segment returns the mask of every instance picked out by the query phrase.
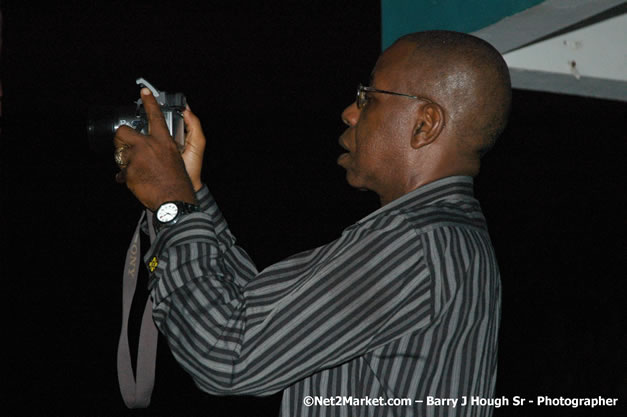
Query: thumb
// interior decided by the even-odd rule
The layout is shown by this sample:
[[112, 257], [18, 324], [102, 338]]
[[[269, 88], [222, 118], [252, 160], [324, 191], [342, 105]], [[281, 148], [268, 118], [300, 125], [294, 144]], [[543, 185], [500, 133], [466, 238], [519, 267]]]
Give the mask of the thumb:
[[183, 114], [186, 131], [185, 146], [184, 153], [189, 150], [196, 154], [199, 154], [202, 158], [206, 142], [199, 118], [192, 112], [190, 107], [186, 104], [186, 108]]
[[185, 145], [183, 150], [182, 157], [188, 174], [192, 182], [195, 191], [197, 191], [202, 187], [201, 177], [201, 173], [203, 161], [203, 157], [206, 141], [201, 125], [200, 121], [197, 116], [192, 113], [190, 108], [188, 105], [183, 113], [185, 126], [187, 131], [185, 139]]

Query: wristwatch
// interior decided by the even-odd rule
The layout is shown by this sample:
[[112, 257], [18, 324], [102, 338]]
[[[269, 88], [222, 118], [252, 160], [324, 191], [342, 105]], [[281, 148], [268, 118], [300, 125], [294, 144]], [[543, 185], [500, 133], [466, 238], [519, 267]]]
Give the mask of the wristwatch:
[[201, 211], [198, 206], [180, 201], [168, 201], [161, 204], [154, 214], [153, 223], [156, 233], [164, 226], [170, 226], [176, 224], [180, 219], [182, 215]]

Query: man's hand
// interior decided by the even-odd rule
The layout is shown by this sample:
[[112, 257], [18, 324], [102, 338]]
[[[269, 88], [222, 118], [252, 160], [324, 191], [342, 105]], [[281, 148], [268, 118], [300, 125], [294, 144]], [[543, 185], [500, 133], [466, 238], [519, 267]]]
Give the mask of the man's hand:
[[[115, 176], [118, 182], [124, 182], [142, 204], [153, 211], [166, 201], [181, 201], [194, 204], [196, 201], [192, 182], [186, 171], [185, 163], [178, 150], [176, 144], [170, 135], [164, 117], [156, 100], [148, 88], [142, 88], [141, 96], [149, 123], [149, 135], [143, 135], [127, 126], [121, 126], [116, 132], [114, 143], [116, 150], [123, 146], [122, 155], [123, 164], [120, 172]], [[186, 110], [185, 121], [188, 126], [190, 143], [186, 145], [184, 152], [190, 164], [198, 174], [197, 180], [200, 184], [200, 168], [202, 164], [202, 153], [204, 149], [204, 138], [198, 120], [190, 111]]]

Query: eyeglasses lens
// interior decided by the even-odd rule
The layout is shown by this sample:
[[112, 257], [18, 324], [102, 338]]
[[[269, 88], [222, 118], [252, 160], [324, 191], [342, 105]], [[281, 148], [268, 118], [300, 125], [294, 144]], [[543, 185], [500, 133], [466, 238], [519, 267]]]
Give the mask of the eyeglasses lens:
[[366, 103], [367, 100], [366, 93], [362, 88], [360, 85], [357, 90], [356, 103], [358, 109], [359, 109], [363, 108]]

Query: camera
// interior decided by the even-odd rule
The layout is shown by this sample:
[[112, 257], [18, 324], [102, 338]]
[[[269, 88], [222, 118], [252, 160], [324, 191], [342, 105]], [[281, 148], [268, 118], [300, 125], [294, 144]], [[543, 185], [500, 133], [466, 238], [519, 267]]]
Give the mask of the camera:
[[[90, 108], [87, 127], [90, 150], [97, 152], [110, 152], [113, 145], [113, 138], [117, 129], [122, 125], [126, 125], [143, 134], [148, 134], [148, 120], [141, 98], [134, 105], [118, 106], [101, 106]], [[149, 88], [159, 104], [170, 133], [181, 150], [185, 143], [184, 122], [182, 113], [185, 109], [186, 99], [182, 93], [169, 93], [158, 90], [143, 78], [138, 78], [136, 82], [139, 86]]]

